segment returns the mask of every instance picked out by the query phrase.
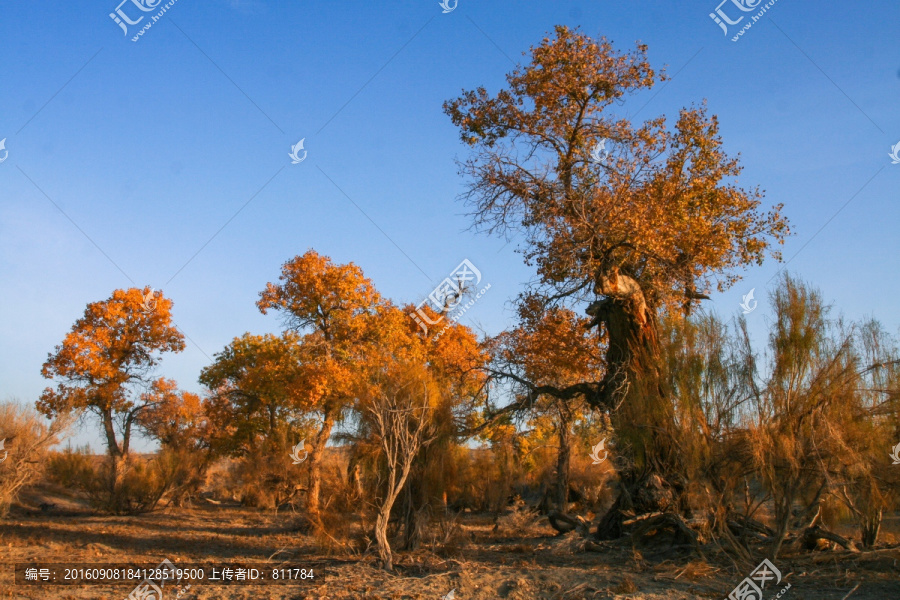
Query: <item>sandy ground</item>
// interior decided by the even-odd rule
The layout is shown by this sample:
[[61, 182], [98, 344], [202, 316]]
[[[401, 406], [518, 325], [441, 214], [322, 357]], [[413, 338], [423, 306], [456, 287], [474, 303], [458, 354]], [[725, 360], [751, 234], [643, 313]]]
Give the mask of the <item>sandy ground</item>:
[[[167, 558], [178, 566], [193, 563], [224, 566], [235, 563], [313, 569], [314, 579], [286, 585], [226, 586], [204, 583], [180, 588], [171, 584], [163, 590], [163, 600], [257, 599], [262, 600], [314, 599], [441, 599], [449, 596], [457, 600], [530, 599], [564, 600], [613, 598], [660, 599], [724, 598], [750, 571], [743, 572], [713, 546], [703, 549], [708, 562], [691, 553], [662, 548], [637, 550], [622, 544], [610, 544], [601, 552], [571, 553], [573, 540], [557, 537], [545, 523], [515, 531], [492, 532], [492, 519], [487, 516], [467, 516], [462, 522], [462, 540], [452, 551], [400, 553], [393, 575], [377, 568], [374, 556], [323, 555], [311, 539], [294, 531], [294, 516], [232, 507], [217, 507], [168, 510], [136, 517], [97, 516], [58, 507], [47, 511], [17, 509], [0, 527], [0, 599], [95, 599], [124, 600], [134, 586], [48, 586], [14, 585], [14, 563], [135, 563], [154, 566]], [[781, 598], [801, 600], [900, 600], [900, 547], [864, 553], [823, 552], [782, 557], [776, 562], [784, 577], [780, 585], [765, 592], [767, 600], [788, 584], [792, 585]]]

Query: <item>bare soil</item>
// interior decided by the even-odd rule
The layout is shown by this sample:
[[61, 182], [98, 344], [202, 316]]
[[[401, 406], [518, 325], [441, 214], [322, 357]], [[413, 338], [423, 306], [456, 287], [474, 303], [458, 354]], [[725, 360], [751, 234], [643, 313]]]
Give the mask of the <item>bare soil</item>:
[[[492, 515], [466, 515], [459, 520], [460, 530], [452, 547], [398, 554], [394, 574], [379, 569], [373, 553], [324, 555], [317, 541], [296, 531], [296, 515], [225, 506], [170, 509], [136, 517], [96, 516], [60, 499], [53, 507], [18, 506], [0, 526], [0, 599], [60, 600], [77, 599], [125, 600], [133, 586], [43, 586], [14, 584], [14, 563], [132, 563], [154, 566], [166, 558], [179, 566], [191, 563], [227, 566], [238, 562], [313, 569], [314, 579], [287, 585], [230, 585], [194, 584], [189, 589], [168, 586], [162, 600], [252, 599], [257, 600], [319, 599], [434, 599], [452, 597], [458, 600], [593, 599], [665, 599], [724, 598], [753, 568], [735, 564], [713, 544], [703, 548], [704, 558], [690, 550], [659, 544], [638, 549], [622, 543], [605, 544], [601, 551], [579, 552], [575, 537], [556, 536], [545, 520], [514, 530], [495, 529]], [[776, 561], [784, 580], [765, 597], [772, 598], [789, 583], [784, 600], [887, 600], [900, 598], [900, 546], [859, 553], [829, 551], [789, 554]]]

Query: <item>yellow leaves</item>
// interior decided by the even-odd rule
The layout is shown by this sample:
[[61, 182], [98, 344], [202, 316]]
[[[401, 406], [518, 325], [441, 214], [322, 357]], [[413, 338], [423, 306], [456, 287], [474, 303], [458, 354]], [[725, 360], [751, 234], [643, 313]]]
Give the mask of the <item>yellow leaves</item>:
[[360, 268], [351, 263], [347, 265], [335, 265], [330, 258], [321, 255], [310, 249], [304, 254], [296, 257], [283, 265], [278, 284], [268, 283], [256, 305], [264, 315], [271, 309], [281, 311], [291, 329], [310, 329], [321, 332], [324, 336], [332, 338], [352, 334], [359, 324], [357, 317], [374, 310], [382, 301], [369, 280], [365, 278]]
[[[513, 70], [506, 78], [510, 86], [491, 97], [481, 87], [443, 105], [465, 142], [479, 146], [464, 168], [472, 178], [469, 199], [475, 208], [476, 224], [497, 233], [520, 228], [527, 232], [526, 262], [537, 265], [542, 284], [564, 290], [578, 283], [595, 281], [615, 267], [638, 282], [651, 306], [688, 306], [697, 301], [690, 296], [714, 284], [727, 287], [732, 281], [726, 271], [760, 261], [773, 242], [781, 243], [789, 230], [778, 205], [765, 215], [759, 211], [761, 192], [739, 188], [735, 181], [741, 170], [738, 160], [724, 154], [716, 117], [708, 115], [705, 105], [683, 108], [670, 131], [663, 116], [638, 124], [603, 114], [610, 103], [624, 94], [652, 86], [657, 78], [646, 59], [646, 45], [639, 45], [631, 53], [619, 53], [605, 39], [595, 40], [575, 30], [557, 26], [554, 36], [531, 50], [531, 63]], [[590, 159], [591, 148], [603, 138], [612, 142], [611, 154], [601, 165]]]
[[319, 400], [319, 396], [310, 393], [320, 387], [317, 380], [322, 366], [314, 361], [316, 352], [314, 344], [304, 343], [300, 335], [289, 331], [280, 336], [268, 334], [262, 336], [247, 334], [235, 339], [221, 352], [217, 354], [214, 364], [203, 369], [200, 378], [201, 383], [214, 390], [221, 396], [227, 397], [237, 407], [253, 408], [276, 407], [298, 408], [304, 405], [310, 406]]
[[246, 334], [233, 340], [201, 374], [200, 381], [214, 392], [205, 406], [215, 429], [230, 433], [232, 441], [219, 434], [219, 443], [231, 453], [252, 446], [253, 439], [286, 421], [295, 423], [312, 416], [334, 420], [352, 409], [363, 415], [367, 405], [412, 386], [421, 389], [433, 409], [431, 419], [439, 415], [444, 427], [453, 427], [453, 406], [479, 393], [485, 377], [481, 369], [488, 358], [471, 331], [455, 323], [438, 339], [426, 339], [406, 310], [402, 310], [381, 297], [357, 265], [338, 265], [311, 250], [284, 263], [278, 283], [268, 283], [256, 306], [264, 313], [276, 309], [289, 329], [280, 336]]

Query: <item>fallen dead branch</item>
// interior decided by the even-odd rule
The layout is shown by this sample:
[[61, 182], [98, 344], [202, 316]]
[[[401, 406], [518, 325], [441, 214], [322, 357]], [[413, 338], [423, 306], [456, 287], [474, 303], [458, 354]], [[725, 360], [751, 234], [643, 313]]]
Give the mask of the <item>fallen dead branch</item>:
[[801, 537], [801, 545], [804, 549], [811, 550], [816, 550], [819, 546], [819, 540], [827, 540], [843, 547], [847, 550], [854, 553], [858, 553], [859, 551], [855, 544], [851, 541], [818, 525], [806, 529]]
[[548, 514], [548, 519], [550, 524], [558, 533], [563, 534], [573, 531], [577, 531], [581, 534], [586, 537], [590, 535], [590, 523], [582, 517], [563, 514], [554, 511]]
[[860, 583], [857, 583], [856, 586], [847, 593], [842, 599], [842, 600], [846, 600], [860, 587]]

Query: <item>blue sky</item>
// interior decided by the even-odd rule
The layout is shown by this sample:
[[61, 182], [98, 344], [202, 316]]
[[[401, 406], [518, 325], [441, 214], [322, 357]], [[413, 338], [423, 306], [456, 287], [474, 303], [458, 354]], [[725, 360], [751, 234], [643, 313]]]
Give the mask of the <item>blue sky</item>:
[[[790, 270], [817, 286], [849, 318], [877, 317], [894, 333], [900, 324], [895, 308], [900, 289], [897, 277], [900, 169], [887, 155], [900, 138], [900, 56], [895, 43], [900, 4], [885, 0], [831, 7], [809, 0], [780, 0], [735, 43], [709, 17], [718, 2], [459, 1], [456, 9], [444, 15], [436, 0], [380, 2], [178, 0], [136, 43], [122, 31], [109, 17], [119, 3], [5, 3], [0, 6], [0, 32], [6, 49], [0, 91], [0, 134], [10, 155], [0, 165], [0, 395], [32, 403], [46, 384], [40, 366], [90, 302], [107, 298], [115, 288], [150, 285], [174, 300], [175, 322], [192, 341], [182, 354], [165, 357], [159, 374], [177, 379], [183, 388], [199, 392], [197, 376], [213, 355], [238, 334], [279, 331], [278, 317], [261, 315], [253, 305], [261, 288], [277, 277], [281, 263], [309, 248], [363, 268], [382, 293], [400, 302], [420, 300], [465, 257], [477, 265], [492, 288], [466, 315], [466, 322], [495, 334], [511, 321], [510, 303], [531, 275], [510, 243], [465, 231], [469, 222], [456, 198], [465, 186], [454, 161], [467, 155], [441, 103], [479, 84], [498, 91], [513, 63], [557, 24], [577, 25], [590, 35], [604, 35], [622, 50], [646, 42], [654, 66], [665, 66], [674, 79], [615, 108], [639, 120], [666, 114], [671, 120], [682, 106], [707, 99], [730, 153], [740, 153], [745, 167], [740, 183], [765, 188], [768, 204], [783, 202], [795, 234], [783, 249]], [[754, 287], [760, 307], [749, 318], [760, 333], [767, 317], [767, 289], [780, 266], [771, 261], [744, 273], [745, 280], [707, 304], [724, 316], [738, 314], [741, 296]], [[294, 166], [287, 153], [303, 137], [308, 159]], [[97, 428], [90, 422], [76, 438], [99, 449]], [[121, 9], [135, 19], [140, 13], [129, 0]], [[730, 1], [721, 8], [735, 20], [740, 13]]]

